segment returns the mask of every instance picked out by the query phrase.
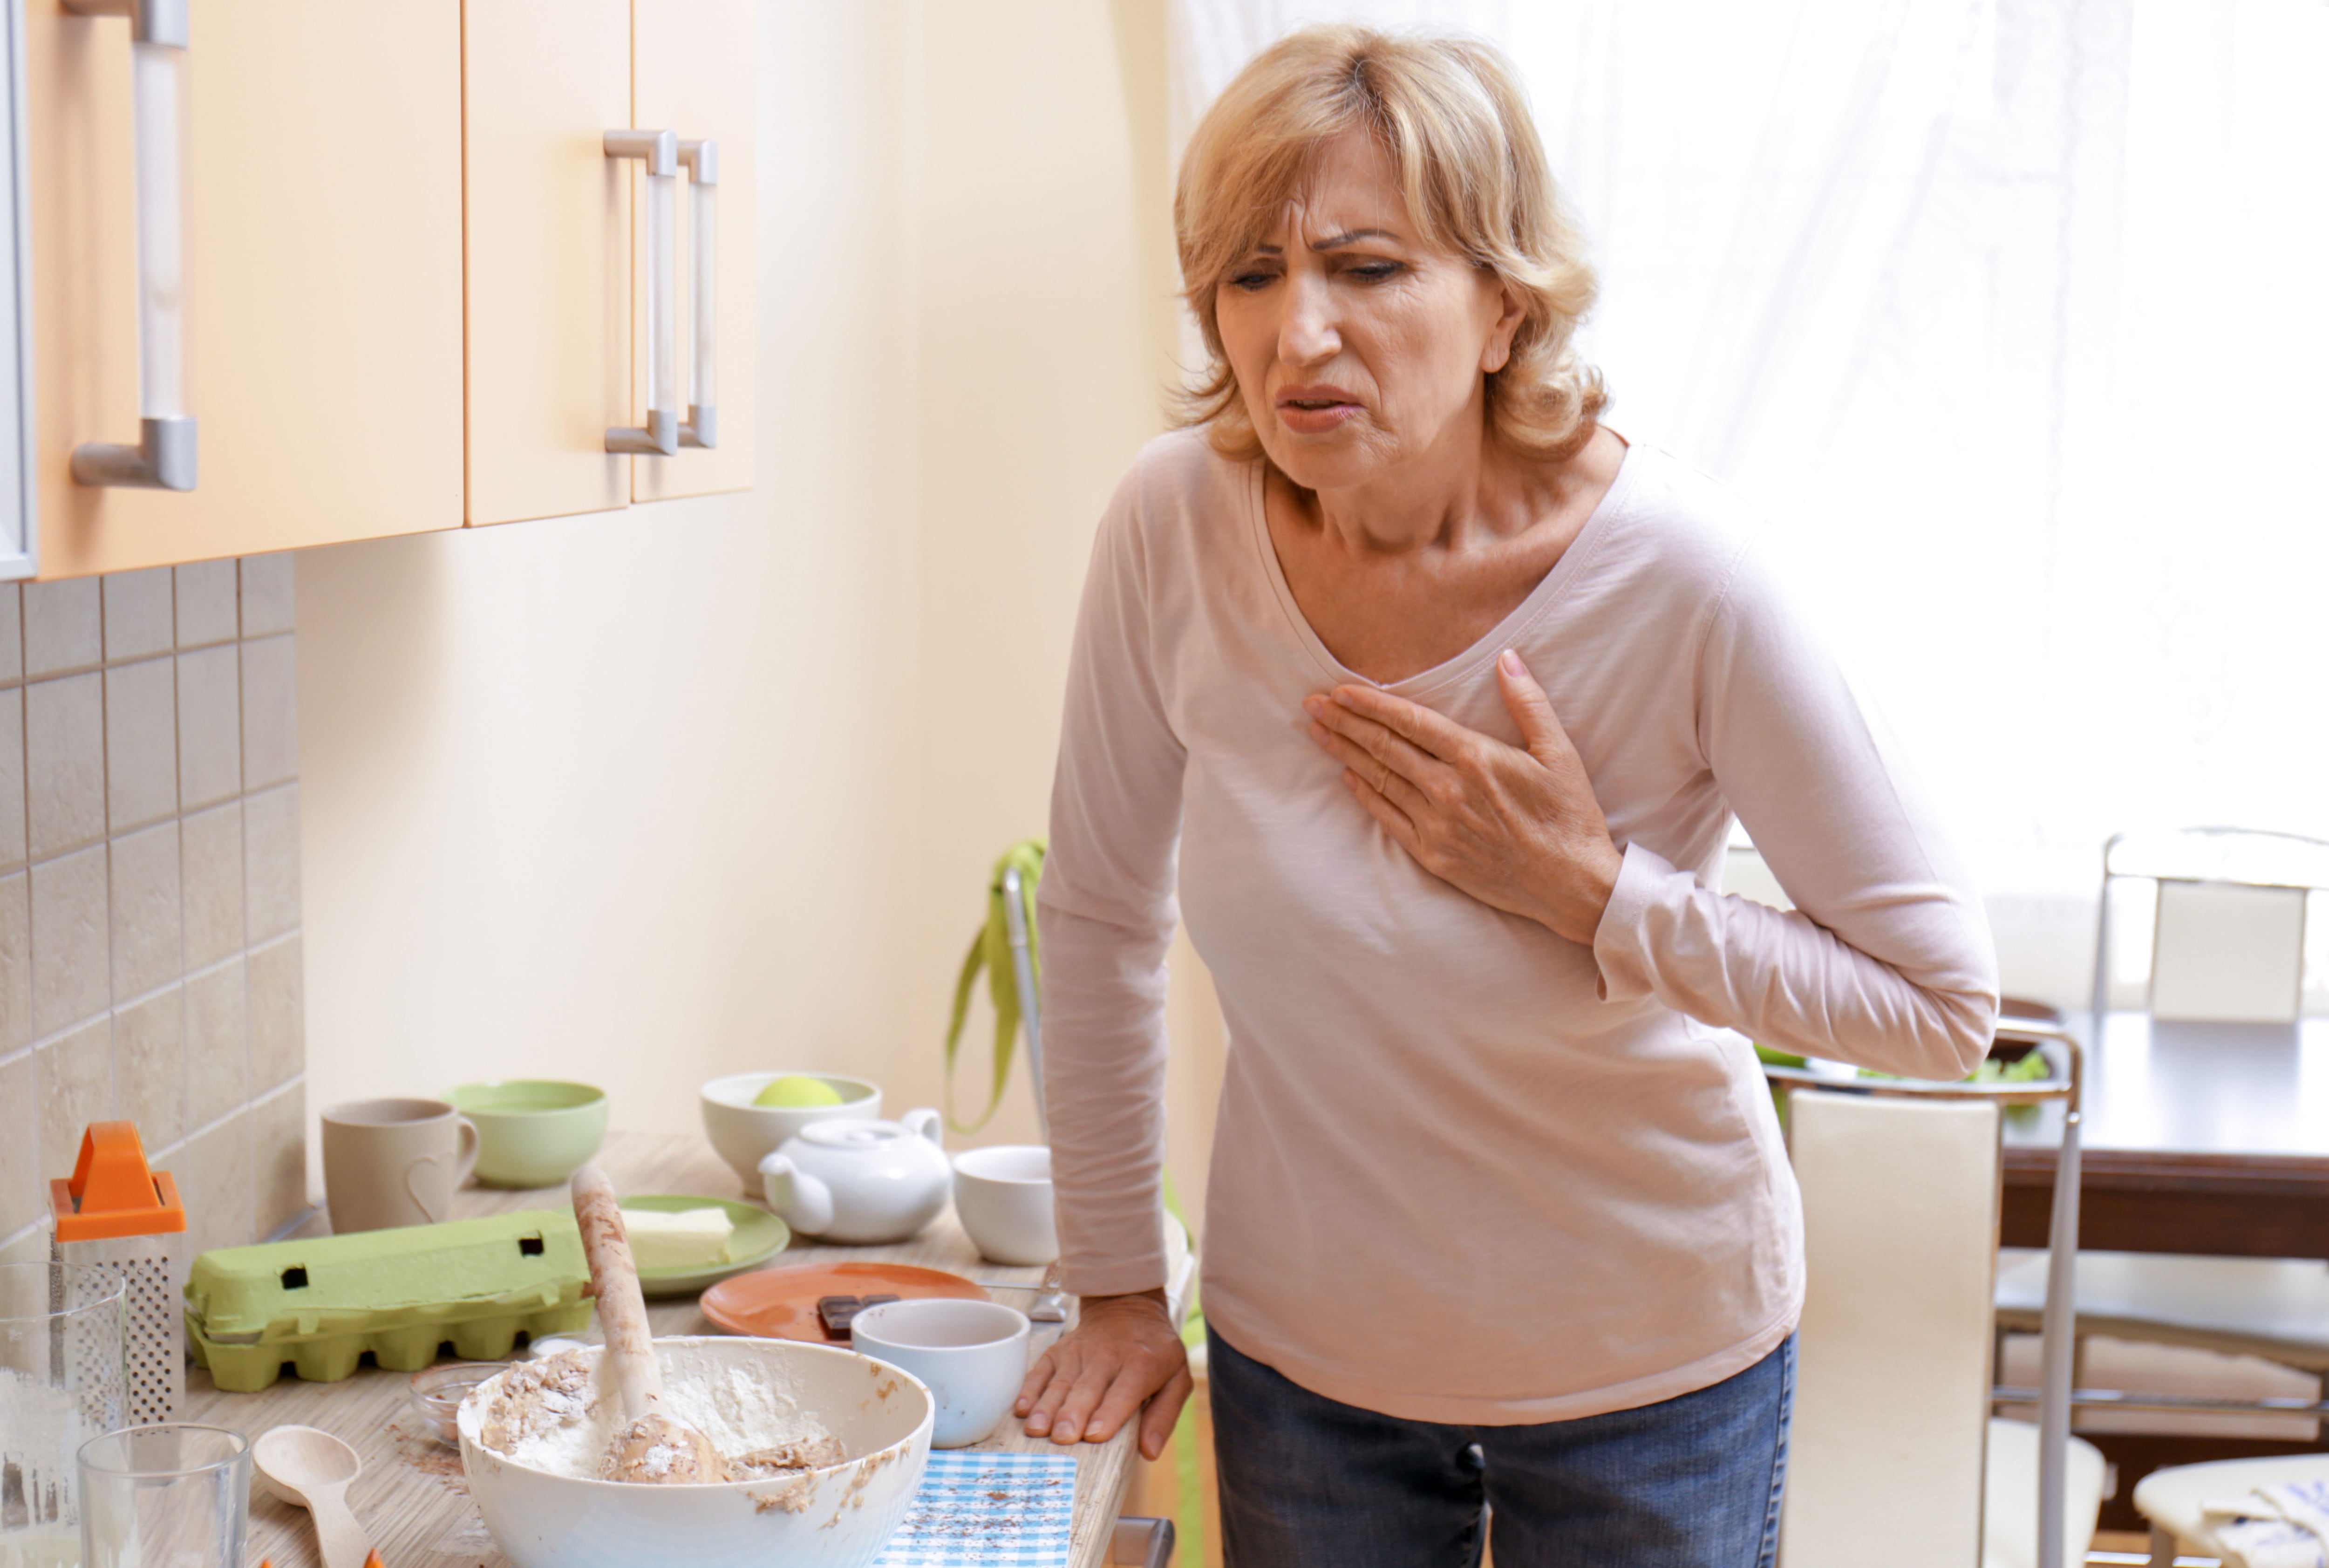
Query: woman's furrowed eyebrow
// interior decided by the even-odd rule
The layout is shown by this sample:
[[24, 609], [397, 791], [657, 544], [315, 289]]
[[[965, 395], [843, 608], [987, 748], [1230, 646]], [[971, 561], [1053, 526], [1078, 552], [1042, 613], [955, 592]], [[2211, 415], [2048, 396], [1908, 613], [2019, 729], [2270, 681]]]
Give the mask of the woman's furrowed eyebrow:
[[[1308, 247], [1314, 251], [1326, 251], [1367, 239], [1380, 239], [1396, 241], [1400, 238], [1391, 231], [1376, 228], [1368, 228], [1352, 231], [1313, 242]], [[1254, 247], [1258, 253], [1273, 255], [1283, 254], [1283, 246], [1266, 242]]]

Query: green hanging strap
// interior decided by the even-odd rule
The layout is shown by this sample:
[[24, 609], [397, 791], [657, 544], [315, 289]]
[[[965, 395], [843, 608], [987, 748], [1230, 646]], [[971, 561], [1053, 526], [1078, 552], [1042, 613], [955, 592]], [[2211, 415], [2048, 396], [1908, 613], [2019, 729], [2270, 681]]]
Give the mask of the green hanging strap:
[[[1027, 906], [1027, 933], [1031, 969], [1041, 974], [1032, 908], [1045, 854], [1045, 840], [1034, 837], [1012, 845], [997, 862], [990, 877], [986, 921], [972, 941], [958, 977], [945, 1050], [947, 1121], [955, 1132], [970, 1133], [982, 1129], [995, 1113], [1005, 1088], [1020, 1028], [1022, 1010], [1004, 908], [1004, 875], [1007, 870], [1018, 869]], [[966, 1127], [957, 1117], [954, 1094], [954, 1070], [973, 990], [983, 969], [996, 1017], [990, 1104], [976, 1121]]]

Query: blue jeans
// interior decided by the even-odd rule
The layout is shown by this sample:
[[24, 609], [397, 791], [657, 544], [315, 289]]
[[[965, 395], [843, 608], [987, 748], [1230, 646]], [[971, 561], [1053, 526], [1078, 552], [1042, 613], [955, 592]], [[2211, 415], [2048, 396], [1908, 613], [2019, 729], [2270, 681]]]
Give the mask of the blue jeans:
[[1775, 1556], [1794, 1381], [1794, 1337], [1757, 1365], [1708, 1388], [1636, 1409], [1533, 1425], [1457, 1425], [1403, 1420], [1335, 1402], [1302, 1388], [1209, 1331], [1209, 1376], [1225, 1556], [1229, 1568], [1470, 1568], [1481, 1560], [1484, 1504], [1492, 1507], [1495, 1568], [1770, 1568]]

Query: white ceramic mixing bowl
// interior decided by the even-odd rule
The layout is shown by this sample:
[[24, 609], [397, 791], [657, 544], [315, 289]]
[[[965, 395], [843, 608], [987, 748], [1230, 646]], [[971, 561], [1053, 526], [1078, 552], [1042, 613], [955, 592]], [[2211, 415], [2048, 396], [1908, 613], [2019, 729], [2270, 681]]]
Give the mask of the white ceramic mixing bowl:
[[530, 1468], [480, 1446], [478, 1430], [499, 1379], [479, 1386], [458, 1412], [460, 1447], [467, 1478], [488, 1530], [516, 1568], [638, 1568], [665, 1563], [693, 1568], [862, 1568], [873, 1560], [902, 1518], [925, 1468], [932, 1430], [933, 1402], [927, 1387], [909, 1374], [841, 1347], [766, 1339], [683, 1336], [655, 1342], [667, 1382], [723, 1374], [741, 1363], [766, 1367], [800, 1407], [821, 1419], [853, 1458], [787, 1479], [664, 1486], [581, 1479]]

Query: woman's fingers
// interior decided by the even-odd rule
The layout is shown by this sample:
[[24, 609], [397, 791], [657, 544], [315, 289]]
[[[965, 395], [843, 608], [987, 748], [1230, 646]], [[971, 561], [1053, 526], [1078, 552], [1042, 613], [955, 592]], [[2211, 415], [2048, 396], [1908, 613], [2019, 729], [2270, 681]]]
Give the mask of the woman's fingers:
[[1311, 738], [1338, 761], [1377, 791], [1399, 804], [1403, 810], [1415, 811], [1426, 803], [1419, 781], [1400, 771], [1398, 765], [1377, 755], [1374, 751], [1320, 724], [1311, 725]]
[[1526, 749], [1541, 763], [1551, 769], [1574, 758], [1575, 751], [1549, 699], [1516, 652], [1507, 649], [1498, 657], [1499, 685], [1506, 705], [1521, 732]]
[[1347, 685], [1336, 687], [1331, 694], [1334, 704], [1381, 725], [1409, 744], [1444, 762], [1452, 763], [1461, 759], [1476, 741], [1475, 733], [1431, 709], [1374, 687]]
[[1150, 1397], [1145, 1367], [1137, 1371], [1128, 1363], [1118, 1374], [1081, 1425], [1086, 1441], [1103, 1442], [1109, 1440], [1126, 1422], [1138, 1414], [1144, 1403]]
[[1014, 1401], [1014, 1413], [1021, 1417], [1028, 1416], [1054, 1375], [1053, 1352], [1046, 1350], [1034, 1363], [1023, 1381], [1022, 1387]]
[[1110, 1365], [1092, 1363], [1079, 1375], [1051, 1423], [1051, 1440], [1063, 1444], [1080, 1440], [1106, 1441], [1146, 1396], [1150, 1369], [1138, 1355], [1127, 1354]]
[[1368, 779], [1347, 769], [1342, 777], [1363, 808], [1409, 855], [1421, 864], [1425, 862], [1425, 851], [1412, 819], [1394, 803], [1372, 788]]
[[1193, 1391], [1193, 1376], [1185, 1366], [1150, 1400], [1141, 1417], [1137, 1442], [1143, 1457], [1151, 1461], [1160, 1459], [1183, 1408]]
[[1028, 1435], [1041, 1437], [1053, 1433], [1060, 1412], [1072, 1393], [1080, 1377], [1089, 1374], [1086, 1357], [1078, 1356], [1055, 1359], [1049, 1379], [1026, 1414], [1024, 1429]]
[[[1314, 720], [1312, 738], [1372, 782], [1386, 770], [1421, 789], [1436, 772], [1444, 771], [1447, 765], [1388, 726], [1325, 698], [1315, 696], [1306, 701], [1305, 707]], [[1333, 743], [1336, 739], [1344, 743], [1339, 748]]]

